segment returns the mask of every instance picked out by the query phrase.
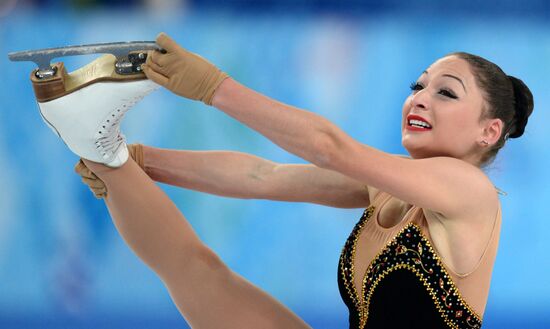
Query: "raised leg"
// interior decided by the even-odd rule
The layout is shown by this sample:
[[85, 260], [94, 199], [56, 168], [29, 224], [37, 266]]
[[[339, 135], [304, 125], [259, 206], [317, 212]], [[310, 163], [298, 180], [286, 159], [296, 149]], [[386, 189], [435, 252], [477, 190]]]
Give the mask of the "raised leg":
[[180, 312], [193, 328], [310, 328], [307, 324], [287, 308], [263, 291], [229, 269], [214, 252], [201, 242], [183, 215], [168, 197], [131, 158], [119, 168], [110, 168], [98, 163], [84, 160], [85, 164], [106, 184], [109, 193], [105, 201], [117, 230], [132, 250], [161, 278]]

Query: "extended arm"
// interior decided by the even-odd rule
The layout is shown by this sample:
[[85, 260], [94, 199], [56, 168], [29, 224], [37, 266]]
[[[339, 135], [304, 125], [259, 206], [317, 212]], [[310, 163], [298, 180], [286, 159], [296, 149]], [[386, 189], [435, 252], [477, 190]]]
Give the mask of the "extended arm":
[[320, 168], [314, 165], [290, 164], [280, 164], [245, 153], [226, 151], [195, 151], [173, 150], [143, 146], [145, 171], [153, 180], [177, 186], [223, 196], [248, 199], [264, 199], [284, 201], [307, 202], [342, 208], [349, 208], [366, 207], [369, 203], [369, 195], [367, 187], [361, 183], [337, 172]]

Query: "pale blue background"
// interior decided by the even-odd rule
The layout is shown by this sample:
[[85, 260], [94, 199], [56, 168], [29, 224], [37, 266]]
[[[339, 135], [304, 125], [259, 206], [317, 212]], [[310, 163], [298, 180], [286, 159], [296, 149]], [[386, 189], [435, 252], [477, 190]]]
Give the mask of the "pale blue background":
[[[8, 62], [7, 52], [87, 43], [153, 39], [159, 31], [166, 31], [186, 47], [206, 57], [242, 83], [278, 100], [321, 114], [364, 143], [392, 153], [405, 153], [400, 143], [400, 119], [402, 103], [409, 91], [408, 86], [431, 63], [448, 52], [463, 50], [484, 56], [500, 65], [507, 73], [522, 78], [535, 96], [535, 109], [522, 139], [510, 140], [488, 172], [495, 185], [509, 194], [501, 198], [503, 209], [502, 234], [483, 328], [550, 328], [548, 220], [550, 195], [548, 131], [549, 116], [550, 36], [549, 6], [542, 2], [494, 1], [481, 6], [478, 14], [475, 3], [420, 1], [401, 7], [400, 2], [351, 2], [351, 7], [302, 5], [298, 10], [285, 1], [283, 6], [252, 8], [227, 4], [220, 8], [212, 0], [167, 11], [147, 11], [139, 7], [76, 9], [52, 0], [47, 7], [20, 4], [12, 11], [4, 11], [0, 19], [0, 277], [0, 328], [186, 328], [184, 323], [158, 278], [130, 252], [114, 229], [102, 201], [96, 200], [72, 171], [77, 159], [40, 120], [29, 79], [33, 64]], [[311, 205], [221, 198], [162, 185], [203, 239], [230, 267], [286, 304], [315, 328], [346, 328], [347, 310], [339, 297], [336, 279], [337, 262], [342, 246], [362, 210], [343, 210]], [[279, 162], [302, 162], [215, 109], [179, 98], [162, 89], [148, 97], [127, 115], [122, 127], [129, 141], [166, 148], [201, 150], [227, 149], [252, 153]], [[95, 57], [64, 58], [69, 69], [76, 69]]]

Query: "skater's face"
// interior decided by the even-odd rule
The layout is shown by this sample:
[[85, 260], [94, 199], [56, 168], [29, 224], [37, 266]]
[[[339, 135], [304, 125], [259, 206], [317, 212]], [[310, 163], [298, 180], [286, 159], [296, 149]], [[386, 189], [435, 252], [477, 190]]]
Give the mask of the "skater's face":
[[[475, 164], [481, 152], [479, 142], [482, 138], [480, 134], [483, 130], [484, 123], [480, 118], [485, 103], [479, 88], [467, 62], [455, 56], [449, 56], [440, 59], [427, 68], [413, 84], [411, 93], [404, 102], [402, 113], [402, 144], [413, 158], [424, 158], [438, 156], [448, 156], [462, 159]], [[425, 119], [431, 127], [426, 128], [410, 125], [410, 119]]]

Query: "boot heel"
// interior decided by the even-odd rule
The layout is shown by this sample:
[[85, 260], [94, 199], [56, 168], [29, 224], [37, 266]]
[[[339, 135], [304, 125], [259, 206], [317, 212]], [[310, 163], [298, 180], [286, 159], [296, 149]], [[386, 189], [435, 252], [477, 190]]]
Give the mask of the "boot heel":
[[30, 77], [33, 87], [36, 98], [38, 102], [46, 102], [57, 98], [62, 96], [66, 93], [65, 84], [65, 78], [67, 74], [64, 64], [61, 62], [53, 65], [53, 68], [57, 71], [53, 77], [45, 79], [38, 78], [37, 75], [38, 69], [32, 71]]

